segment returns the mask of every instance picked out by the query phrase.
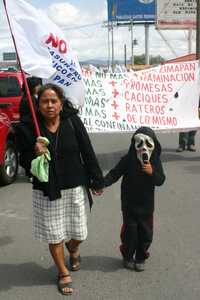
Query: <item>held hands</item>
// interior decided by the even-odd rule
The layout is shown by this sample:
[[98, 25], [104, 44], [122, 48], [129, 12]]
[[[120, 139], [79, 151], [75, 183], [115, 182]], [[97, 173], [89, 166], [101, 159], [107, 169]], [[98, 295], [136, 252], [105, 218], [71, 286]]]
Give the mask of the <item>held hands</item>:
[[97, 190], [91, 189], [93, 195], [97, 196], [101, 196], [103, 192], [103, 189]]
[[146, 173], [146, 174], [151, 176], [153, 173], [153, 171], [151, 163], [149, 161], [145, 161], [143, 166], [142, 167], [142, 171]]

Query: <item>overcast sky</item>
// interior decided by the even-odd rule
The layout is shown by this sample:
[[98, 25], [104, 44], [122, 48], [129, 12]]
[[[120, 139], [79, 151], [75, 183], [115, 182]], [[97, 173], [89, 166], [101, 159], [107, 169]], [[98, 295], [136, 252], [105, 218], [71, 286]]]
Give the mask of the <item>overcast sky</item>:
[[[66, 37], [70, 42], [73, 49], [78, 54], [79, 60], [94, 59], [108, 59], [108, 39], [107, 28], [103, 27], [103, 22], [107, 20], [107, 0], [73, 0], [69, 1], [57, 0], [27, 0], [27, 2], [31, 3], [33, 6], [43, 10], [56, 24], [62, 28], [65, 33]], [[171, 50], [167, 45], [152, 25], [150, 28], [150, 55], [160, 55], [166, 59], [170, 59], [176, 56], [184, 55], [188, 53], [188, 32], [184, 30], [161, 31], [165, 38], [171, 46]], [[127, 57], [129, 58], [131, 54], [131, 38], [129, 28], [118, 28], [114, 30], [115, 58], [123, 60], [124, 58], [124, 44], [127, 44]], [[3, 0], [0, 0], [0, 59], [2, 59], [2, 52], [11, 51], [13, 50], [12, 42], [6, 21], [3, 5]], [[134, 38], [138, 40], [138, 45], [134, 47], [134, 53], [137, 55], [143, 54], [145, 50], [144, 47], [144, 41], [145, 39], [143, 26], [134, 26], [133, 30]], [[193, 33], [193, 38], [192, 51], [195, 52], [195, 30]]]

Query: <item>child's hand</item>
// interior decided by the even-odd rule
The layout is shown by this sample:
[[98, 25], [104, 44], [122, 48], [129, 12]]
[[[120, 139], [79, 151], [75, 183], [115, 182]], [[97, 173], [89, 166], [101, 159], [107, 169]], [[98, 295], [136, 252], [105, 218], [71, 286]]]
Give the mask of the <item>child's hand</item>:
[[153, 170], [151, 164], [149, 161], [145, 161], [143, 167], [142, 166], [142, 171], [151, 176], [153, 172]]

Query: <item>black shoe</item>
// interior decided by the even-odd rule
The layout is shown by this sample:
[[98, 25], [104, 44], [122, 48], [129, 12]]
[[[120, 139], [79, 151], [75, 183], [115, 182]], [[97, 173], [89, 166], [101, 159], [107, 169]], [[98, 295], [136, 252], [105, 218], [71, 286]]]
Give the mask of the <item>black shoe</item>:
[[134, 261], [133, 259], [129, 260], [128, 260], [124, 258], [123, 260], [123, 264], [124, 268], [131, 270], [135, 270], [135, 266]]
[[145, 270], [145, 261], [136, 261], [134, 267], [135, 265], [135, 271], [140, 272]]

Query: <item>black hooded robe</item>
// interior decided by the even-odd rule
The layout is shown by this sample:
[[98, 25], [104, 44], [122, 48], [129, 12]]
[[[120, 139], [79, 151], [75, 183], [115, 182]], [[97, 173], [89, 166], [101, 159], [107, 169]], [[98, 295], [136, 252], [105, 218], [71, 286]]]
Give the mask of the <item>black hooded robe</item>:
[[[121, 191], [121, 205], [123, 216], [123, 224], [121, 234], [122, 244], [120, 248], [123, 256], [124, 256], [128, 259], [132, 259], [135, 252], [136, 252], [136, 259], [141, 260], [145, 260], [147, 251], [152, 241], [153, 235], [153, 223], [154, 201], [154, 194], [155, 186], [159, 186], [163, 184], [165, 180], [165, 176], [163, 170], [160, 158], [161, 152], [161, 146], [153, 130], [148, 127], [140, 127], [134, 134], [132, 138], [130, 147], [128, 152], [110, 172], [104, 177], [105, 186], [109, 186], [117, 181], [122, 176]], [[134, 136], [139, 133], [141, 133], [149, 136], [153, 139], [155, 146], [150, 159], [153, 170], [152, 177], [142, 171], [141, 164], [137, 158], [134, 141]]]

